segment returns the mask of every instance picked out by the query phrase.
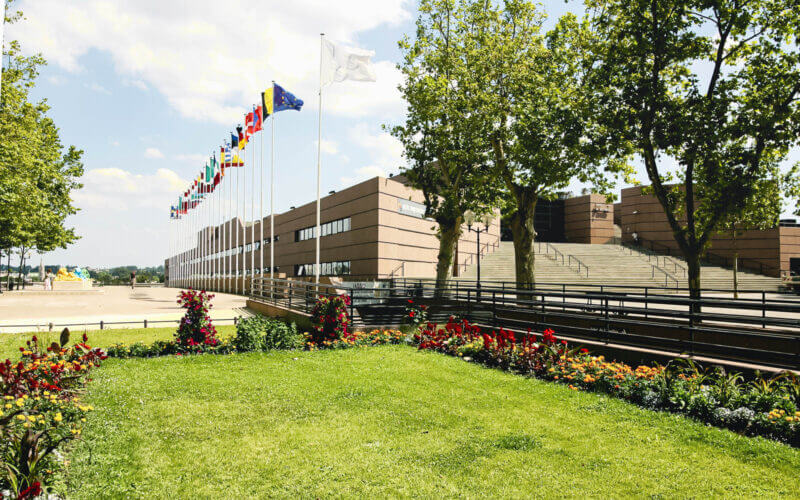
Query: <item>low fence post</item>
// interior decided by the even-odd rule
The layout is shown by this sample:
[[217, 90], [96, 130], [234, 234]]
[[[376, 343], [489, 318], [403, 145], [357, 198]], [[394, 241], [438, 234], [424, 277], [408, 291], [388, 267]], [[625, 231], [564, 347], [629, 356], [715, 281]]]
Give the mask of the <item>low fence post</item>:
[[99, 326], [100, 324], [100, 330], [103, 330], [104, 328], [104, 324], [103, 320], [101, 320]]
[[493, 320], [493, 324], [496, 325], [497, 324], [496, 309], [496, 293], [493, 289], [492, 294], [492, 304]]
[[348, 292], [348, 294], [350, 301], [350, 320], [351, 324], [352, 324], [354, 316], [354, 300], [353, 291], [351, 288]]
[[144, 321], [144, 328], [147, 329], [148, 327], [148, 322], [146, 318]]
[[765, 299], [766, 292], [762, 290], [762, 328], [766, 328], [766, 297]]
[[291, 281], [289, 282], [288, 295], [288, 307], [291, 311], [292, 301], [292, 297], [293, 293], [292, 286], [293, 285]]
[[467, 291], [467, 318], [471, 321], [472, 321], [471, 308], [471, 291], [469, 288]]

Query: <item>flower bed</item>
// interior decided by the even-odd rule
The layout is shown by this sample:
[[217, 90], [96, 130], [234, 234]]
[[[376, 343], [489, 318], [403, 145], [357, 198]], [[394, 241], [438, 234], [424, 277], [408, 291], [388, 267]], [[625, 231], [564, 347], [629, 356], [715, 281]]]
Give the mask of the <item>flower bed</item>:
[[67, 347], [69, 332], [65, 329], [59, 342], [43, 347], [35, 336], [21, 349], [21, 359], [15, 363], [8, 359], [0, 365], [0, 393], [2, 400], [0, 411], [0, 458], [3, 466], [0, 470], [0, 490], [12, 498], [33, 498], [39, 495], [60, 464], [54, 457], [54, 452], [63, 442], [80, 435], [85, 413], [93, 408], [81, 403], [80, 396], [87, 380], [89, 371], [107, 357], [103, 351], [89, 347], [85, 333], [80, 343]]
[[551, 329], [540, 334], [518, 334], [502, 328], [488, 332], [465, 320], [451, 319], [443, 328], [428, 322], [414, 337], [419, 349], [436, 351], [567, 385], [571, 390], [588, 390], [606, 393], [654, 410], [664, 410], [687, 415], [713, 425], [726, 428], [749, 435], [758, 435], [800, 446], [800, 381], [794, 373], [787, 372], [768, 379], [761, 376], [747, 383], [740, 374], [726, 372], [721, 368], [705, 369], [690, 360], [677, 359], [664, 366], [660, 365], [632, 367], [624, 363], [608, 361], [602, 356], [593, 356], [585, 349], [571, 348], [566, 341], [557, 339]]

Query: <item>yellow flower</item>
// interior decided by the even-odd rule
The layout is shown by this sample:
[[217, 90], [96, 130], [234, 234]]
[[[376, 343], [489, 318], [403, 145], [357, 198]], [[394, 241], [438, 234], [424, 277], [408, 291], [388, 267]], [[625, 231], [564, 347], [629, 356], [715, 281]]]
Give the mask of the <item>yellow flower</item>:
[[29, 416], [27, 417], [29, 421], [34, 422], [36, 421], [36, 417], [34, 416]]
[[63, 419], [63, 417], [61, 413], [59, 412], [57, 412], [54, 418], [54, 421], [57, 422], [61, 422]]
[[19, 407], [22, 407], [24, 405], [24, 401], [23, 399], [19, 399], [16, 401], [16, 405]]
[[22, 421], [26, 420], [26, 417], [27, 416], [19, 414], [21, 415], [17, 415], [16, 419], [17, 418], [19, 420], [24, 420]]
[[6, 409], [8, 409], [12, 408], [12, 404], [8, 403], [7, 403], [4, 405]]

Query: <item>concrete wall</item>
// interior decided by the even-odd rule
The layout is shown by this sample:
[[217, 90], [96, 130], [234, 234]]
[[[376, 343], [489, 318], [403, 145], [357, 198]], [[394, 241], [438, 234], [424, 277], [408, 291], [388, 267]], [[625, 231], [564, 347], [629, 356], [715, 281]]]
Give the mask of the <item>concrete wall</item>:
[[565, 217], [565, 237], [568, 242], [598, 244], [610, 243], [614, 236], [614, 205], [606, 202], [605, 196], [598, 194], [591, 194], [567, 199], [564, 203]]

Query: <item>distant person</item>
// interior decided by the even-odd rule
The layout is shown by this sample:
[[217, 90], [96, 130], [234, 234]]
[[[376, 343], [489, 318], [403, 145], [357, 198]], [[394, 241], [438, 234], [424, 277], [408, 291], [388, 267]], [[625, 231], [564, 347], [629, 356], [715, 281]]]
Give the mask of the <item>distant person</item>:
[[44, 278], [44, 282], [45, 290], [52, 290], [53, 288], [53, 276], [52, 272], [48, 270]]
[[135, 287], [136, 281], [136, 272], [135, 270], [131, 272], [130, 276], [130, 280], [132, 291]]

